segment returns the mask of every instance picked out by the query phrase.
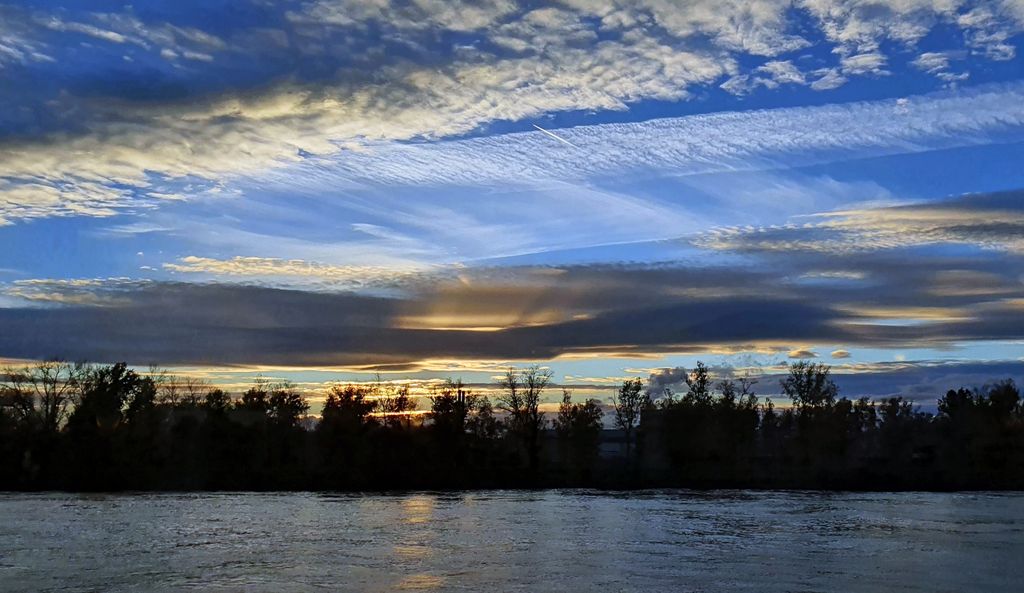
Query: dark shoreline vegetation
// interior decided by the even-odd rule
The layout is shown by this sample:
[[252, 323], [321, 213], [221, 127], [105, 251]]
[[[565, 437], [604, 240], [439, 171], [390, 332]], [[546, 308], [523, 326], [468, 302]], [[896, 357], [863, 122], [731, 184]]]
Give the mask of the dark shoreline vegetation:
[[103, 366], [48, 362], [4, 372], [0, 389], [0, 490], [118, 491], [123, 490], [444, 490], [490, 488], [588, 487], [614, 489], [674, 487], [881, 490], [1024, 489], [1024, 407], [1012, 379], [978, 389], [958, 388], [938, 398], [937, 415], [922, 413], [900, 397], [877, 400], [841, 398], [826, 365], [802, 362], [791, 365], [779, 388], [794, 404], [781, 409], [754, 394], [755, 382], [744, 379], [712, 381], [708, 368], [700, 363], [685, 377], [686, 392], [650, 392], [639, 379], [624, 382], [614, 397], [614, 430], [604, 430], [599, 401], [573, 402], [565, 391], [557, 414], [544, 414], [539, 407], [551, 376], [537, 367], [506, 373], [494, 402], [451, 380], [433, 390], [430, 412], [415, 414], [409, 390], [388, 385], [336, 385], [329, 389], [319, 422], [307, 416], [310, 405], [292, 385], [258, 382], [237, 399], [202, 382], [136, 372], [123, 363]]

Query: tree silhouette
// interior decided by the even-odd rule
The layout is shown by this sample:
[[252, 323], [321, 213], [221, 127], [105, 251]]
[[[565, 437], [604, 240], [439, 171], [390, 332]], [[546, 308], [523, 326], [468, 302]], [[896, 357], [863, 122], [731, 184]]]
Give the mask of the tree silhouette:
[[334, 385], [329, 388], [321, 414], [321, 419], [316, 428], [315, 435], [320, 456], [320, 471], [323, 480], [332, 487], [355, 487], [365, 482], [369, 467], [367, 436], [374, 423], [371, 416], [376, 404], [370, 397], [372, 389], [366, 386], [354, 385]]
[[507, 424], [509, 432], [521, 441], [526, 452], [528, 467], [531, 475], [536, 475], [540, 464], [540, 436], [545, 424], [544, 414], [539, 408], [543, 391], [547, 386], [551, 377], [551, 372], [534, 366], [521, 371], [508, 369], [501, 382], [502, 394], [498, 399], [498, 408], [508, 414]]
[[788, 375], [779, 383], [784, 394], [790, 398], [797, 407], [802, 409], [827, 407], [833, 404], [838, 391], [837, 387], [830, 377], [830, 370], [828, 366], [823, 364], [800, 361], [789, 366]]
[[7, 406], [20, 421], [37, 424], [40, 430], [46, 433], [55, 434], [67, 417], [69, 408], [77, 397], [81, 382], [86, 369], [83, 364], [75, 364], [57, 360], [52, 360], [20, 368], [10, 367], [3, 371], [6, 376], [5, 384], [0, 387], [0, 394], [8, 401]]
[[385, 424], [393, 428], [399, 428], [408, 422], [409, 412], [416, 410], [416, 402], [411, 398], [409, 388], [405, 386], [397, 387], [390, 384], [381, 384], [379, 377], [372, 390], [376, 399], [375, 412], [381, 415]]
[[688, 391], [655, 408], [642, 380], [625, 381], [614, 393], [613, 424], [627, 434], [627, 472], [617, 472], [604, 455], [601, 405], [594, 399], [576, 403], [565, 389], [550, 432], [540, 405], [551, 374], [536, 367], [505, 373], [496, 413], [489, 400], [453, 378], [432, 389], [430, 411], [419, 422], [403, 421], [413, 398], [407, 389], [378, 385], [331, 386], [314, 431], [305, 395], [290, 384], [273, 384], [260, 379], [237, 398], [202, 381], [156, 371], [142, 375], [123, 363], [95, 367], [52, 362], [6, 371], [0, 378], [0, 489], [351, 489], [577, 486], [694, 486], [703, 487], [987, 489], [1024, 488], [1024, 407], [1017, 387], [1010, 379], [980, 387], [952, 389], [936, 401], [938, 415], [924, 413], [899, 396], [877, 400], [841, 397], [826, 365], [794, 362], [778, 385], [795, 405], [777, 407], [768, 399], [760, 403], [748, 378], [715, 378], [703, 362], [682, 376]]
[[465, 434], [467, 421], [478, 397], [465, 387], [461, 380], [456, 381], [449, 378], [444, 384], [434, 390], [430, 397], [431, 403], [430, 419], [435, 433], [459, 437]]
[[68, 423], [70, 429], [95, 430], [109, 432], [116, 428], [123, 418], [123, 410], [141, 407], [136, 402], [150, 401], [153, 385], [151, 381], [142, 377], [122, 363], [106, 367], [93, 368], [85, 374], [81, 382], [80, 400], [69, 418]]
[[269, 382], [261, 378], [257, 378], [253, 385], [243, 393], [241, 399], [234, 404], [237, 409], [253, 412], [266, 413], [269, 407], [269, 399], [270, 391]]
[[211, 389], [205, 393], [201, 406], [205, 409], [212, 415], [224, 415], [231, 406], [232, 402], [230, 395], [220, 389]]
[[711, 403], [712, 399], [710, 371], [706, 365], [698, 360], [692, 372], [685, 375], [685, 381], [689, 390], [684, 396], [684, 400], [691, 404], [703, 406]]
[[291, 385], [286, 383], [274, 387], [267, 398], [267, 410], [268, 416], [277, 426], [285, 428], [296, 428], [300, 420], [309, 410], [309, 406], [304, 397]]
[[371, 390], [365, 387], [350, 385], [334, 385], [329, 389], [322, 413], [321, 426], [335, 426], [343, 430], [354, 430], [359, 428], [364, 424], [376, 405], [373, 401], [368, 399]]
[[489, 399], [485, 396], [481, 396], [476, 399], [474, 403], [474, 414], [468, 418], [466, 425], [469, 432], [479, 440], [484, 442], [496, 440], [499, 436], [502, 428], [501, 424], [495, 416], [493, 407]]
[[[72, 476], [88, 489], [97, 489], [111, 485], [120, 488], [128, 486], [134, 478], [129, 470], [149, 462], [149, 455], [152, 451], [153, 425], [142, 426], [143, 411], [149, 407], [155, 397], [155, 384], [150, 378], [141, 376], [122, 362], [114, 365], [90, 368], [82, 374], [79, 402], [68, 418], [67, 427], [71, 448], [72, 462], [69, 466]], [[138, 425], [145, 440], [142, 447], [123, 447], [119, 437], [129, 434], [128, 419]]]
[[643, 411], [650, 406], [650, 397], [644, 390], [643, 384], [640, 379], [625, 380], [613, 399], [614, 411], [614, 425], [623, 431], [625, 440], [627, 460], [631, 460], [636, 430], [640, 422]]
[[563, 395], [558, 414], [554, 421], [554, 428], [558, 437], [567, 474], [570, 481], [576, 483], [584, 481], [589, 478], [598, 450], [602, 428], [603, 412], [599, 402], [593, 398], [580, 403], [572, 402], [570, 390], [563, 389]]

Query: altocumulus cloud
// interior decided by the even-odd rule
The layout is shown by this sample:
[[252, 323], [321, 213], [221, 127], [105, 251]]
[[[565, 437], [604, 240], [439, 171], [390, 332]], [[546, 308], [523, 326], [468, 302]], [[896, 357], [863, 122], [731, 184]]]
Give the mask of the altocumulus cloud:
[[409, 266], [405, 267], [343, 266], [293, 259], [236, 256], [226, 260], [193, 256], [186, 256], [176, 262], [163, 264], [163, 268], [171, 272], [221, 278], [226, 277], [257, 278], [270, 282], [276, 279], [287, 281], [306, 281], [326, 287], [337, 289], [359, 289], [395, 287], [405, 281], [428, 272], [430, 268]]
[[1020, 192], [1004, 193], [965, 197], [952, 200], [838, 211], [811, 216], [807, 223], [757, 228], [726, 228], [714, 230], [696, 241], [703, 246], [715, 249], [751, 252], [779, 251], [784, 252], [826, 252], [832, 254], [905, 248], [941, 244], [965, 245], [1020, 254], [1024, 249], [1024, 195]]
[[[187, 2], [162, 10], [160, 21], [142, 11], [66, 10], [52, 13], [4, 8], [0, 56], [12, 89], [0, 127], [0, 172], [4, 219], [77, 214], [104, 216], [135, 201], [159, 204], [163, 182], [199, 178], [218, 181], [227, 175], [250, 175], [313, 155], [340, 155], [346, 148], [377, 153], [395, 150], [394, 141], [439, 139], [468, 133], [495, 121], [516, 121], [558, 111], [619, 109], [644, 99], [680, 101], [703, 89], [745, 76], [757, 85], [807, 85], [815, 89], [835, 88], [851, 77], [884, 74], [895, 58], [884, 53], [893, 43], [910, 50], [936, 27], [952, 27], [962, 33], [965, 46], [997, 60], [1013, 57], [1012, 37], [1024, 27], [1024, 12], [1019, 1], [953, 2], [942, 0], [890, 3], [830, 0], [735, 2], [692, 0], [683, 5], [659, 0], [552, 2], [545, 6], [507, 1], [469, 2], [323, 0], [255, 9], [244, 19], [231, 18], [231, 11], [202, 3], [209, 24], [200, 26], [192, 16], [197, 7]], [[1009, 96], [1001, 107], [1004, 120], [986, 123], [983, 104], [963, 104], [945, 113], [948, 134], [981, 133], [990, 125], [1019, 125], [1019, 99]], [[363, 165], [358, 174], [403, 177], [417, 159], [437, 156], [412, 153], [386, 167], [386, 159]], [[819, 45], [828, 61], [805, 70], [777, 56]], [[676, 145], [662, 157], [674, 162], [690, 156]], [[94, 60], [111, 57], [120, 61], [118, 68], [95, 68]], [[623, 146], [614, 159], [645, 152]], [[19, 84], [42, 78], [53, 80], [53, 85]]]

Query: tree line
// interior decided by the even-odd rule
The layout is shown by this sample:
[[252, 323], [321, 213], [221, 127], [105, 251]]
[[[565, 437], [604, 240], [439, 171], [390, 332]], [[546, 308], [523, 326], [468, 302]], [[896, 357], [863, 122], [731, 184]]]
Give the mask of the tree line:
[[1011, 379], [980, 388], [951, 390], [937, 400], [937, 414], [924, 413], [899, 396], [878, 401], [842, 398], [826, 364], [792, 363], [778, 387], [793, 405], [781, 407], [755, 393], [756, 381], [743, 378], [716, 380], [702, 362], [685, 375], [681, 392], [647, 386], [639, 378], [623, 382], [614, 395], [608, 431], [600, 401], [575, 402], [565, 389], [557, 413], [544, 413], [541, 406], [552, 377], [538, 367], [505, 372], [493, 401], [454, 379], [432, 388], [429, 410], [418, 411], [408, 388], [383, 383], [330, 386], [319, 418], [310, 418], [307, 398], [292, 385], [259, 381], [237, 397], [196, 379], [178, 379], [156, 371], [142, 374], [123, 363], [96, 366], [53, 361], [5, 371], [0, 382], [0, 490], [281, 490], [302, 489], [359, 490], [536, 487], [769, 487], [869, 489], [963, 489], [1024, 487], [1024, 406]]

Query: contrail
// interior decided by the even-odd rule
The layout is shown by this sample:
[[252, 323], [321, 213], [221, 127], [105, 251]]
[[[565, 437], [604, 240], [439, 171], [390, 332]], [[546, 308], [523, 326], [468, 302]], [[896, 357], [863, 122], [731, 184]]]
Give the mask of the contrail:
[[557, 140], [575, 148], [580, 149], [582, 148], [561, 137], [533, 123], [533, 127], [547, 135]]

